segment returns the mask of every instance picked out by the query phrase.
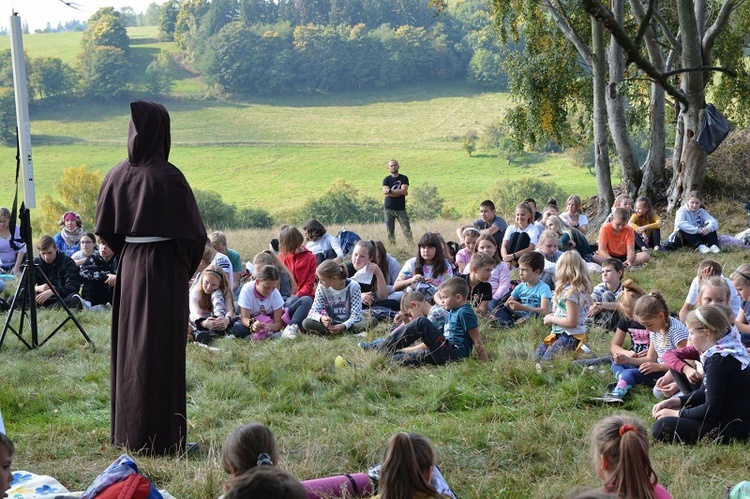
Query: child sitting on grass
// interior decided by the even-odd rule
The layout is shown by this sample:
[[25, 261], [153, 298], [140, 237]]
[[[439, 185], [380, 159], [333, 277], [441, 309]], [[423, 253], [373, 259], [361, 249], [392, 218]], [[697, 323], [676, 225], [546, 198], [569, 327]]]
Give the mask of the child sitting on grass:
[[464, 248], [458, 251], [455, 259], [459, 272], [466, 273], [465, 268], [470, 262], [472, 255], [475, 251], [475, 246], [480, 234], [479, 230], [473, 227], [466, 227], [462, 233], [462, 238], [464, 242]]
[[483, 315], [488, 314], [488, 306], [492, 297], [492, 288], [489, 282], [490, 277], [495, 265], [494, 259], [486, 253], [474, 253], [466, 269], [471, 271], [466, 274], [459, 274], [459, 277], [464, 278], [469, 285], [470, 289], [468, 301], [477, 312]]
[[730, 292], [730, 298], [727, 304], [737, 316], [740, 311], [742, 303], [737, 291], [733, 285], [731, 280], [722, 275], [723, 269], [721, 263], [708, 259], [700, 262], [697, 271], [697, 275], [692, 281], [684, 303], [679, 313], [680, 320], [684, 322], [687, 315], [696, 306], [702, 282], [714, 276], [718, 276], [727, 282]]
[[245, 338], [251, 335], [254, 340], [261, 340], [283, 329], [285, 324], [282, 318], [283, 314], [283, 300], [278, 290], [280, 275], [275, 266], [267, 265], [255, 269], [255, 280], [245, 284], [242, 288], [238, 301], [240, 309], [240, 321], [235, 322], [233, 326], [228, 330], [229, 334], [239, 338]]
[[445, 257], [441, 238], [433, 232], [427, 232], [419, 239], [416, 257], [409, 259], [404, 265], [393, 287], [393, 291], [418, 291], [423, 293], [428, 299], [432, 299], [439, 285], [453, 275], [450, 263]]
[[534, 251], [538, 241], [539, 232], [537, 228], [533, 223], [533, 216], [532, 211], [529, 205], [525, 203], [521, 203], [516, 206], [515, 213], [514, 223], [508, 226], [503, 237], [503, 241], [501, 247], [501, 257], [510, 270], [517, 266], [519, 257], [528, 252]]
[[[450, 361], [455, 361], [467, 358], [475, 347], [481, 361], [487, 362], [487, 354], [479, 332], [477, 316], [466, 301], [469, 294], [469, 286], [465, 280], [459, 277], [452, 277], [439, 286], [444, 308], [448, 310], [448, 317], [443, 330], [438, 329], [431, 321], [424, 317], [418, 318], [390, 336], [384, 341], [380, 349], [388, 354], [393, 360], [406, 365], [421, 365], [427, 363], [442, 365]], [[409, 346], [421, 339], [421, 344]]]
[[586, 321], [586, 325], [596, 325], [608, 331], [614, 331], [620, 319], [618, 309], [618, 300], [621, 290], [621, 281], [624, 270], [623, 264], [619, 259], [611, 258], [602, 262], [601, 267], [602, 282], [596, 285], [592, 292], [592, 296], [593, 304], [589, 311]]
[[326, 260], [318, 267], [316, 272], [319, 281], [312, 307], [307, 317], [302, 324], [304, 329], [309, 332], [324, 335], [336, 335], [346, 332], [357, 334], [362, 332], [374, 322], [370, 317], [364, 317], [362, 311], [361, 289], [358, 283], [348, 278], [348, 272], [345, 266], [333, 260]]
[[586, 339], [584, 320], [590, 307], [590, 296], [592, 289], [591, 279], [585, 262], [577, 252], [567, 252], [558, 260], [556, 274], [556, 285], [553, 297], [553, 312], [544, 316], [544, 324], [552, 326], [552, 331], [536, 349], [534, 357], [538, 362], [549, 361], [561, 352], [576, 350]]
[[629, 215], [633, 215], [633, 200], [631, 196], [627, 193], [623, 193], [616, 196], [610, 213], [605, 220], [605, 223], [610, 223], [612, 219], [614, 212], [617, 208], [622, 208], [626, 209]]
[[603, 225], [599, 233], [597, 253], [594, 256], [594, 262], [601, 264], [606, 260], [610, 258], [616, 258], [623, 262], [625, 268], [642, 265], [650, 260], [649, 254], [645, 252], [636, 253], [635, 246], [635, 234], [633, 229], [628, 224], [630, 217], [626, 210], [622, 208], [617, 208], [614, 213], [611, 223]]
[[741, 300], [741, 308], [736, 317], [736, 326], [742, 337], [743, 344], [750, 347], [750, 264], [745, 263], [739, 266], [735, 272], [731, 274], [730, 278]]
[[474, 251], [487, 254], [494, 260], [495, 266], [490, 275], [490, 284], [492, 288], [492, 299], [488, 305], [490, 311], [494, 310], [502, 301], [506, 296], [510, 288], [510, 274], [508, 268], [502, 261], [499, 254], [498, 247], [493, 237], [489, 235], [482, 235], [477, 241]]
[[[438, 330], [443, 330], [448, 314], [446, 310], [442, 308], [442, 298], [440, 292], [436, 293], [434, 299], [436, 304], [432, 305], [427, 301], [423, 294], [412, 291], [403, 295], [400, 304], [400, 313], [396, 316], [395, 321], [397, 324], [392, 331], [391, 334], [396, 332], [414, 320], [420, 317], [425, 317], [433, 323]], [[385, 338], [378, 338], [370, 342], [360, 342], [359, 345], [363, 350], [369, 350], [378, 348], [385, 340]]]
[[509, 327], [520, 321], [525, 322], [531, 314], [543, 316], [548, 313], [552, 293], [550, 287], [539, 278], [544, 266], [544, 258], [541, 253], [533, 252], [522, 255], [519, 261], [519, 271], [521, 283], [515, 287], [506, 303], [495, 310], [493, 314], [501, 327]]
[[639, 420], [626, 416], [611, 416], [597, 423], [592, 433], [591, 445], [594, 456], [595, 473], [605, 482], [603, 492], [615, 494], [619, 498], [660, 499], [671, 499], [669, 492], [658, 483], [658, 478], [651, 464], [649, 454], [649, 438], [647, 430]]
[[702, 254], [710, 253], [719, 253], [717, 232], [719, 227], [718, 221], [703, 208], [702, 196], [696, 191], [690, 191], [686, 197], [686, 204], [678, 209], [675, 216], [674, 232], [669, 236], [666, 249], [672, 250], [684, 247], [695, 248]]
[[6, 497], [6, 491], [10, 489], [10, 485], [13, 480], [13, 474], [11, 470], [12, 460], [15, 451], [13, 442], [4, 433], [0, 432], [0, 497]]
[[549, 230], [545, 230], [540, 233], [538, 248], [535, 250], [544, 256], [544, 269], [539, 278], [548, 285], [552, 289], [555, 284], [555, 277], [556, 263], [563, 254], [559, 249], [559, 237], [556, 232]]
[[635, 212], [631, 217], [629, 223], [636, 233], [635, 242], [637, 249], [648, 251], [649, 249], [660, 250], [660, 242], [662, 222], [659, 216], [654, 212], [652, 204], [648, 197], [639, 197], [635, 204]]
[[383, 463], [380, 471], [378, 487], [379, 494], [372, 499], [404, 498], [437, 499], [447, 497], [440, 494], [430, 482], [434, 464], [434, 453], [431, 443], [423, 436], [413, 433], [399, 432], [391, 438], [386, 449]]
[[552, 215], [546, 218], [546, 228], [553, 231], [559, 235], [559, 247], [561, 251], [565, 252], [573, 249], [578, 252], [585, 261], [589, 262], [593, 261], [594, 252], [585, 235], [576, 229], [566, 225], [558, 216]]

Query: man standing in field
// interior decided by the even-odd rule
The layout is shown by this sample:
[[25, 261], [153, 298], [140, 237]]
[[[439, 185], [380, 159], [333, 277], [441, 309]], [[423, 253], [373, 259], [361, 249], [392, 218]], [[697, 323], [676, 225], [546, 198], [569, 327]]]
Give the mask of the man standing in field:
[[406, 211], [405, 202], [408, 191], [409, 182], [408, 177], [399, 173], [399, 162], [392, 158], [389, 162], [389, 167], [390, 175], [383, 180], [383, 193], [385, 197], [384, 204], [384, 215], [388, 239], [391, 244], [395, 244], [395, 221], [398, 220], [404, 234], [405, 238], [409, 244], [413, 243], [409, 219], [408, 215]]

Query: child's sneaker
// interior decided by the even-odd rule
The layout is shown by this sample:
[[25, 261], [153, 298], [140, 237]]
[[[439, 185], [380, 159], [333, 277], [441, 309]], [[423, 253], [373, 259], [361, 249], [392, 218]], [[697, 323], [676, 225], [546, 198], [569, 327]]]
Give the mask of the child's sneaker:
[[706, 245], [702, 244], [700, 244], [697, 249], [699, 253], [704, 254], [706, 254], [710, 252], [710, 250]]
[[292, 339], [296, 338], [299, 331], [299, 326], [295, 324], [288, 324], [279, 337], [287, 339]]
[[379, 348], [384, 342], [384, 338], [378, 338], [370, 342], [360, 342], [359, 345], [360, 348], [366, 351], [369, 350], [375, 350]]
[[712, 253], [717, 254], [715, 253], [720, 253], [721, 250], [720, 249], [717, 245], [712, 245], [709, 247], [709, 251]]

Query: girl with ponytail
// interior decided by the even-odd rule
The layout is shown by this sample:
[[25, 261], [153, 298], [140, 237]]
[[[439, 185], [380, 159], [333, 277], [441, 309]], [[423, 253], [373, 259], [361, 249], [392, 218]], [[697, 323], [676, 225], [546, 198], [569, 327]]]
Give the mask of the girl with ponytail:
[[605, 482], [604, 491], [622, 498], [665, 499], [671, 498], [669, 492], [660, 485], [656, 474], [651, 464], [649, 454], [649, 437], [646, 429], [639, 420], [625, 416], [611, 416], [599, 422], [592, 432], [592, 447], [595, 469], [599, 477]]
[[386, 449], [382, 466], [380, 472], [380, 479], [378, 487], [379, 494], [372, 499], [414, 499], [445, 498], [446, 496], [439, 494], [430, 481], [434, 464], [434, 452], [429, 440], [418, 434], [405, 432], [394, 435], [390, 440]]

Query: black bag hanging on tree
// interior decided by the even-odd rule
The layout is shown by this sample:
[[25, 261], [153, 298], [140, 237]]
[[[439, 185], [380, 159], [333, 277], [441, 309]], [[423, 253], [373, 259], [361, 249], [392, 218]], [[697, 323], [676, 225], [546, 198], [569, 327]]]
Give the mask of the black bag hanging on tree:
[[708, 155], [715, 151], [728, 134], [731, 126], [727, 119], [715, 108], [713, 104], [707, 104], [697, 140], [698, 143]]

